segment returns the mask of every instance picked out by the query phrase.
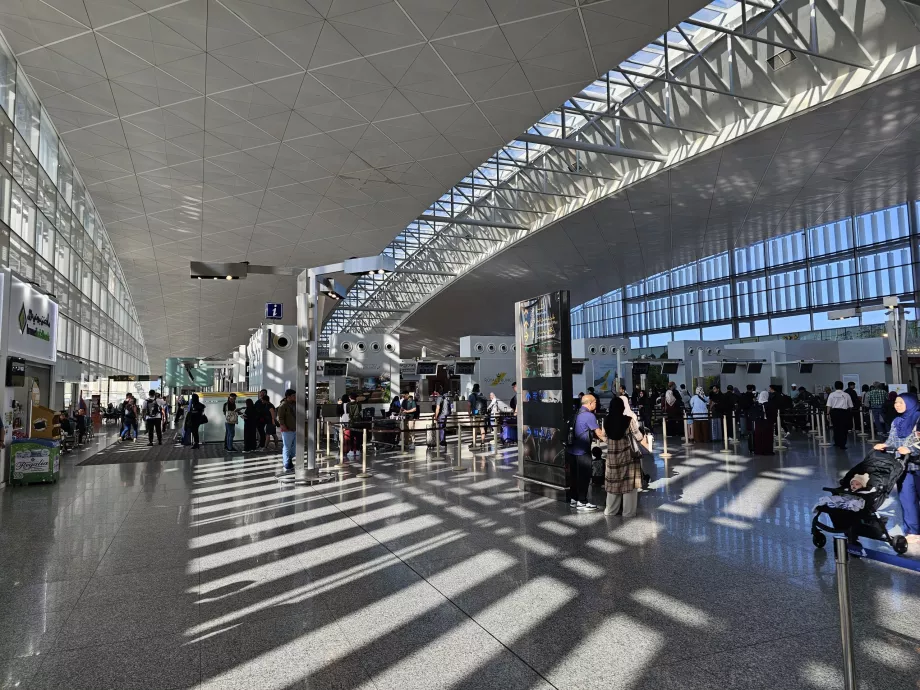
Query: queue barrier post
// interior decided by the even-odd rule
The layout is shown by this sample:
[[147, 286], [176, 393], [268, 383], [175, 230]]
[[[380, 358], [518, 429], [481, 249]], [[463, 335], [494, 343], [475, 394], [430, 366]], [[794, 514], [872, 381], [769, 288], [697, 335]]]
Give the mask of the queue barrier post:
[[497, 455], [499, 448], [499, 425], [500, 418], [496, 417], [493, 421], [493, 452]]
[[729, 448], [728, 426], [727, 422], [727, 418], [724, 414], [722, 417], [722, 422], [724, 447], [720, 452], [724, 454], [729, 454], [734, 452]]
[[819, 443], [819, 447], [829, 447], [832, 445], [827, 439], [827, 414], [826, 409], [822, 411], [820, 416], [821, 438], [821, 442]]
[[367, 441], [368, 429], [362, 429], [362, 472], [356, 475], [356, 477], [364, 479], [369, 478], [373, 475], [367, 471]]
[[[440, 454], [440, 421], [435, 418], [434, 423], [436, 430], [436, 442], [435, 446], [436, 452], [436, 458], [440, 459], [439, 458]], [[445, 440], [446, 438], [446, 417], [444, 421], [445, 427]]]
[[844, 690], [856, 690], [855, 656], [853, 644], [853, 628], [849, 586], [849, 554], [847, 548], [848, 537], [844, 535], [834, 536], [834, 544], [840, 625], [844, 671]]
[[865, 430], [864, 408], [861, 406], [859, 410], [860, 418], [860, 430], [856, 437], [859, 437], [865, 438], [869, 436], [868, 435]]
[[683, 409], [682, 412], [683, 434], [683, 438], [682, 445], [687, 448], [690, 444], [689, 437], [689, 425], [690, 423], [687, 417], [686, 409]]
[[811, 414], [811, 421], [809, 433], [810, 435], [815, 436], [819, 435], [819, 432], [817, 428], [817, 417], [818, 417], [816, 408], [812, 405], [810, 410]]
[[785, 451], [786, 447], [782, 443], [782, 433], [781, 414], [779, 410], [777, 410], [776, 425], [776, 436], [774, 448], [774, 451]]
[[870, 420], [870, 429], [871, 433], [869, 438], [869, 442], [876, 443], [880, 442], [876, 436], [874, 424], [874, 415], [870, 412], [869, 418]]
[[331, 434], [330, 423], [328, 419], [325, 419], [326, 431], [326, 455], [328, 458], [331, 454]]
[[406, 431], [408, 428], [408, 419], [404, 418], [400, 420], [401, 424], [406, 424], [406, 429], [400, 429], [400, 452], [405, 454], [405, 445]]
[[466, 471], [466, 468], [462, 466], [462, 427], [458, 420], [458, 431], [457, 454], [457, 465], [451, 465], [451, 471], [457, 473]]
[[734, 411], [731, 413], [732, 425], [732, 444], [736, 446], [741, 443], [738, 426], [738, 419], [736, 414]]
[[667, 422], [666, 417], [662, 417], [662, 452], [660, 453], [660, 457], [666, 459], [672, 457], [672, 454], [668, 452], [667, 441]]

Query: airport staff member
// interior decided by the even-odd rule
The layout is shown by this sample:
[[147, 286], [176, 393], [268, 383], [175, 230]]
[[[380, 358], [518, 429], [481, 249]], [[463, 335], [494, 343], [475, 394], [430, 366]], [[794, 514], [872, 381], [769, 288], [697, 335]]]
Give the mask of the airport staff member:
[[842, 450], [846, 450], [846, 441], [852, 418], [853, 403], [850, 395], [844, 391], [843, 381], [835, 381], [835, 389], [828, 397], [826, 405], [830, 415], [833, 427], [834, 445]]

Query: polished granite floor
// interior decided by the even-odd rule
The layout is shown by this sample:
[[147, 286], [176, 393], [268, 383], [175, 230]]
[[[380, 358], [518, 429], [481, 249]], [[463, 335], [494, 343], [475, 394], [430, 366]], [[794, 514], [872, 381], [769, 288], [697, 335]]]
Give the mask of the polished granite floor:
[[[110, 688], [305, 689], [650, 689], [749, 688], [829, 690], [843, 688], [833, 555], [813, 548], [808, 529], [812, 507], [824, 486], [863, 455], [863, 444], [852, 443], [849, 453], [817, 448], [811, 439], [799, 435], [788, 453], [766, 458], [721, 454], [718, 446], [677, 450], [640, 501], [640, 516], [632, 520], [571, 512], [565, 504], [517, 489], [514, 450], [476, 456], [463, 447], [463, 473], [424, 452], [378, 459], [370, 480], [348, 473], [314, 488], [281, 487], [272, 475], [279, 458], [259, 456], [77, 467], [83, 456], [67, 457], [59, 485], [0, 489], [0, 683], [2, 687], [104, 690]], [[920, 689], [920, 573], [858, 560], [851, 565], [860, 689]]]

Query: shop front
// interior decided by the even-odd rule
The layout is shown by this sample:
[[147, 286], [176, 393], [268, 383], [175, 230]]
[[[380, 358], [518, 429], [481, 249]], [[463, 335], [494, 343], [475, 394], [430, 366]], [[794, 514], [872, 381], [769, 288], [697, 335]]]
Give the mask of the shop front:
[[[38, 453], [39, 461], [22, 462], [22, 467], [27, 473], [43, 468], [48, 479], [54, 474], [57, 454], [54, 449], [59, 433], [52, 407], [62, 402], [54, 400], [55, 367], [57, 360], [58, 305], [55, 300], [29, 283], [4, 271], [0, 288], [5, 309], [0, 310], [0, 328], [4, 333], [4, 362], [5, 384], [3, 400], [4, 418], [10, 452], [4, 463], [3, 480], [13, 480], [15, 475], [24, 475], [16, 466], [17, 453], [24, 457], [26, 451], [16, 445], [40, 442], [44, 449], [52, 449], [47, 453]], [[25, 475], [14, 478], [22, 481]]]

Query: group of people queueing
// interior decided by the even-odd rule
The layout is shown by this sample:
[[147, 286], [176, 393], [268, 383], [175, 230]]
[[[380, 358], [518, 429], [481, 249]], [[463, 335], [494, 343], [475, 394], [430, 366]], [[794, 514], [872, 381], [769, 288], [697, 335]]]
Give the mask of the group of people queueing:
[[[637, 512], [639, 491], [642, 487], [641, 447], [648, 448], [646, 437], [640, 429], [636, 416], [627, 404], [625, 395], [613, 397], [607, 415], [599, 422], [596, 415], [597, 398], [589, 392], [581, 397], [581, 406], [574, 420], [572, 442], [566, 453], [566, 467], [568, 478], [568, 497], [571, 508], [581, 511], [596, 511], [599, 507], [589, 500], [594, 460], [604, 461], [603, 484], [606, 495], [604, 515], [621, 515], [625, 518], [634, 517]], [[595, 442], [606, 443], [606, 460], [600, 447], [592, 447]]]

